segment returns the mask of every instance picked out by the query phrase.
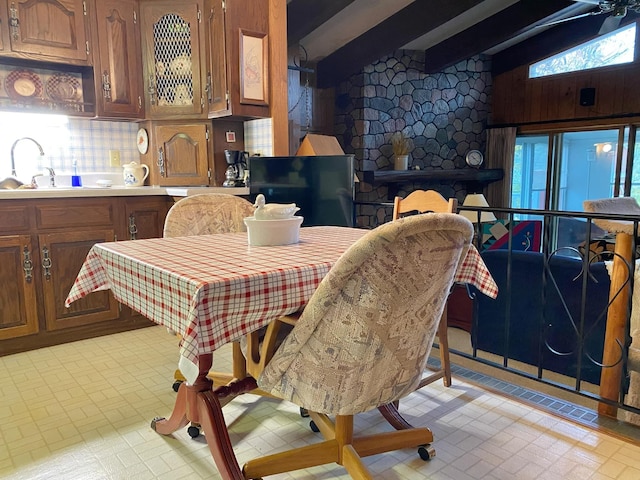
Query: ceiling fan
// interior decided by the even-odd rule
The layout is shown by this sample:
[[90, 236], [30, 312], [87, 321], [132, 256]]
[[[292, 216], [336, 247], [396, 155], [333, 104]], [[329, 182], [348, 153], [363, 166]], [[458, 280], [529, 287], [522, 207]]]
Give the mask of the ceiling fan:
[[598, 9], [596, 10], [547, 23], [540, 26], [549, 26], [589, 16], [600, 15], [607, 14], [598, 33], [601, 35], [608, 33], [618, 28], [622, 20], [627, 14], [629, 10], [640, 13], [640, 0], [573, 0], [575, 1], [597, 5]]

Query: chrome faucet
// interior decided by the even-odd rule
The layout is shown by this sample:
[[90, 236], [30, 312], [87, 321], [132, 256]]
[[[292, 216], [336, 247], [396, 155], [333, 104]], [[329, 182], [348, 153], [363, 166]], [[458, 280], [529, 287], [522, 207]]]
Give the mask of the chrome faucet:
[[[41, 145], [34, 139], [30, 137], [23, 137], [16, 140], [13, 144], [11, 148], [11, 176], [16, 177], [17, 175], [15, 165], [14, 151], [17, 143], [23, 140], [29, 140], [36, 144], [39, 150], [41, 156], [44, 156], [44, 151]], [[52, 186], [54, 186], [53, 174], [52, 172], [51, 178]], [[53, 172], [53, 170], [50, 171]]]
[[55, 171], [50, 167], [43, 167], [49, 172], [50, 180], [50, 187], [55, 187]]
[[[44, 167], [48, 172], [49, 173], [49, 177], [50, 187], [55, 187], [55, 171], [50, 167]], [[31, 179], [31, 184], [32, 188], [37, 188], [38, 185], [36, 179], [38, 177], [45, 176], [44, 174], [40, 173], [33, 175]]]

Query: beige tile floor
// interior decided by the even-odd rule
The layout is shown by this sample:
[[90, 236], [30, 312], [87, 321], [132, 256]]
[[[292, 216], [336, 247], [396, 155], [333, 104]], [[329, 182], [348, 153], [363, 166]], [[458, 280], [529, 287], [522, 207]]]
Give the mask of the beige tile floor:
[[[170, 414], [175, 395], [171, 386], [177, 355], [176, 341], [159, 326], [0, 358], [0, 479], [219, 479], [203, 437], [193, 440], [183, 430], [168, 438], [156, 434], [149, 426], [153, 416]], [[445, 389], [439, 382], [414, 393], [401, 402], [401, 412], [415, 425], [428, 425], [434, 432], [437, 456], [431, 462], [423, 462], [412, 448], [365, 459], [377, 479], [465, 479], [640, 480], [640, 447], [547, 414], [454, 378], [454, 386]], [[313, 442], [318, 438], [292, 404], [245, 395], [224, 408], [239, 463], [259, 455]], [[340, 466], [332, 465], [269, 478], [297, 478], [320, 479], [347, 478]], [[376, 410], [356, 417], [356, 431], [378, 431], [390, 429]], [[227, 368], [228, 347], [216, 354], [216, 367]]]

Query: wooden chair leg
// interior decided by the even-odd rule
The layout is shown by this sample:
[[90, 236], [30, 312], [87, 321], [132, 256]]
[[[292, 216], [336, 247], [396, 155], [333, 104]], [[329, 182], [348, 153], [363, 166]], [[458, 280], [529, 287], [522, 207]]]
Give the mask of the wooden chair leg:
[[445, 387], [451, 387], [451, 367], [449, 350], [447, 316], [447, 307], [445, 303], [444, 310], [441, 319], [439, 323], [437, 335], [438, 335], [440, 357], [441, 361], [441, 368], [443, 371], [443, 382]]

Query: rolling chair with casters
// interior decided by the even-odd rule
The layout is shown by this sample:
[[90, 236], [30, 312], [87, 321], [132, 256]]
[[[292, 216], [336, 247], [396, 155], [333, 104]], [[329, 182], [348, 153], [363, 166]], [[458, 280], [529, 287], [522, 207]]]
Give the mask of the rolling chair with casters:
[[[263, 390], [308, 409], [315, 425], [325, 438], [323, 442], [248, 461], [243, 468], [244, 478], [256, 478], [334, 462], [344, 466], [353, 478], [366, 479], [372, 478], [360, 457], [408, 447], [419, 447], [421, 457], [430, 459], [433, 436], [429, 428], [408, 428], [404, 430], [363, 436], [353, 435], [353, 415], [395, 402], [414, 391], [420, 382], [447, 297], [459, 264], [465, 256], [473, 234], [472, 224], [462, 216], [447, 214], [415, 216], [384, 224], [368, 233], [357, 242], [337, 261], [314, 293], [292, 331], [264, 368], [257, 384]], [[335, 423], [328, 416], [335, 416]]]

